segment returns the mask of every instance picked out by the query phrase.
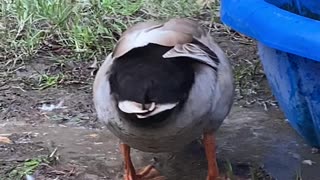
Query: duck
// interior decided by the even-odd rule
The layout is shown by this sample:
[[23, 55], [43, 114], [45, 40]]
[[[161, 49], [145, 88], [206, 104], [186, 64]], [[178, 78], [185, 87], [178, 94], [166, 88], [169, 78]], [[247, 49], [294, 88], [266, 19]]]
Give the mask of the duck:
[[216, 133], [219, 128], [230, 112], [233, 103], [234, 93], [234, 83], [232, 66], [226, 55], [206, 28], [196, 21], [188, 18], [174, 18], [164, 21], [147, 21], [136, 23], [122, 33], [112, 52], [107, 55], [96, 74], [93, 85], [93, 100], [98, 119], [120, 140], [120, 148], [124, 163], [124, 180], [165, 179], [153, 165], [149, 165], [137, 171], [133, 165], [130, 155], [131, 148], [146, 152], [158, 153], [163, 152], [178, 152], [195, 140], [201, 138], [208, 164], [207, 180], [215, 180], [219, 178], [219, 170], [216, 158]]

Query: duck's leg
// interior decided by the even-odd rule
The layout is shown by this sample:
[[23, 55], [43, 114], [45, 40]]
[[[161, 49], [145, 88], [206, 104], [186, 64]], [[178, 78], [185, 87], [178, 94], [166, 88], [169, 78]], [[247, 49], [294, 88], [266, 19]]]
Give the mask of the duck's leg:
[[130, 151], [130, 147], [126, 144], [121, 144], [120, 147], [122, 153], [124, 158], [125, 173], [124, 174], [124, 180], [165, 180], [164, 176], [160, 176], [160, 173], [151, 165], [147, 166], [139, 171], [137, 172], [136, 172], [132, 162], [131, 160]]
[[219, 178], [219, 172], [216, 159], [216, 141], [215, 136], [213, 132], [208, 132], [210, 133], [204, 133], [203, 139], [203, 143], [205, 148], [205, 151], [208, 163], [208, 171], [207, 180], [218, 180]]

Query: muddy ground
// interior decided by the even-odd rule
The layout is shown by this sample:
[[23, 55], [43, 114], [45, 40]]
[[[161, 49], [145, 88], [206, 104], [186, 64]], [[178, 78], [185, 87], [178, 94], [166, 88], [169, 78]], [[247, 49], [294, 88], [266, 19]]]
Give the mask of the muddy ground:
[[[34, 57], [34, 59], [24, 61], [13, 68], [6, 66], [2, 61], [0, 75], [0, 136], [9, 138], [13, 143], [0, 143], [0, 179], [19, 179], [25, 172], [35, 170], [33, 176], [37, 179], [83, 179], [87, 180], [110, 179], [121, 179], [122, 173], [122, 163], [118, 148], [118, 140], [111, 134], [97, 120], [92, 100], [92, 84], [94, 76], [90, 67], [93, 61], [70, 62], [66, 61], [62, 63], [43, 57]], [[280, 179], [293, 179], [303, 174], [308, 179], [313, 180], [319, 167], [304, 160], [320, 163], [319, 156], [311, 153], [311, 148], [302, 141], [289, 126], [282, 114], [273, 103], [274, 101], [269, 90], [257, 57], [255, 43], [251, 40], [233, 32], [216, 31], [214, 35], [233, 63], [238, 86], [234, 107], [229, 117], [219, 131], [218, 140], [218, 155], [221, 171], [225, 174], [232, 174], [239, 179], [272, 179], [271, 175]], [[205, 179], [206, 171], [206, 163], [202, 145], [196, 141], [183, 152], [174, 154], [151, 154], [134, 151], [133, 155], [134, 161], [138, 167], [151, 163], [155, 163], [159, 170], [170, 179], [176, 180], [187, 179]], [[63, 78], [59, 78], [56, 86], [44, 88], [39, 80], [43, 73], [54, 75], [63, 74]], [[50, 105], [59, 107], [50, 111]], [[228, 167], [231, 163], [233, 168]]]

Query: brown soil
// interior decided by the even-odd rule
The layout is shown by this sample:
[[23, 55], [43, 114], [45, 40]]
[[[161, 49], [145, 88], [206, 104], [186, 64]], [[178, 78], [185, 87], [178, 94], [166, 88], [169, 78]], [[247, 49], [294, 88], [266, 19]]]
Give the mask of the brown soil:
[[[92, 88], [93, 76], [89, 67], [94, 62], [70, 62], [58, 63], [45, 57], [36, 57], [31, 60], [22, 63], [13, 68], [7, 67], [2, 62], [0, 73], [0, 136], [5, 136], [12, 140], [13, 144], [0, 144], [0, 179], [14, 179], [13, 177], [9, 178], [10, 174], [25, 161], [41, 157], [47, 159], [51, 152], [58, 148], [57, 154], [52, 155], [50, 162], [43, 162], [37, 169], [34, 175], [38, 179], [54, 179], [58, 177], [62, 179], [113, 179], [120, 178], [122, 173], [122, 163], [117, 147], [117, 141], [110, 133], [102, 137], [95, 135], [107, 131], [97, 120], [92, 101]], [[252, 40], [245, 38], [234, 32], [229, 32], [212, 27], [216, 38], [231, 60], [238, 78], [238, 95], [235, 106], [242, 106], [259, 107], [270, 100], [270, 93], [268, 89], [257, 57], [255, 44]], [[57, 85], [46, 89], [39, 89], [39, 77], [44, 73], [51, 75], [63, 74], [64, 76]], [[230, 162], [234, 165], [233, 173], [244, 179], [249, 178], [252, 165], [245, 163]], [[56, 105], [63, 101], [64, 108], [47, 111], [39, 109], [44, 105]], [[135, 157], [136, 162], [146, 162], [151, 160], [154, 155], [146, 155], [145, 159], [140, 154]], [[196, 145], [189, 149], [187, 154], [202, 152], [201, 146]], [[197, 158], [189, 163], [196, 169], [193, 173], [199, 173]], [[176, 162], [184, 163], [188, 157], [180, 157]], [[248, 93], [251, 88], [255, 93]], [[177, 166], [176, 171], [183, 171]], [[239, 89], [247, 89], [242, 93]], [[198, 153], [203, 155], [199, 158], [204, 159], [203, 153]], [[59, 154], [59, 159], [54, 158]], [[227, 163], [221, 162], [222, 166]], [[259, 173], [264, 172], [259, 169]]]

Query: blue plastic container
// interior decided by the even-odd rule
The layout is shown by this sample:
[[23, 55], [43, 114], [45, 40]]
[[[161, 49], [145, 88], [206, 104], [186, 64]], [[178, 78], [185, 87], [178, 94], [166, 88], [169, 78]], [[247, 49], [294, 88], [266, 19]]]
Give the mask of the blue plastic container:
[[297, 132], [307, 140], [310, 145], [320, 148], [320, 0], [221, 0], [221, 18], [224, 23], [237, 31], [257, 40], [259, 53], [262, 64], [273, 93], [279, 103], [280, 107], [284, 112], [290, 123]]

